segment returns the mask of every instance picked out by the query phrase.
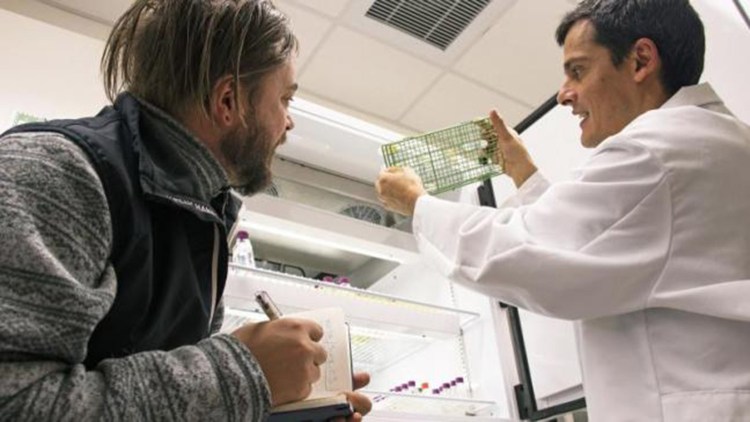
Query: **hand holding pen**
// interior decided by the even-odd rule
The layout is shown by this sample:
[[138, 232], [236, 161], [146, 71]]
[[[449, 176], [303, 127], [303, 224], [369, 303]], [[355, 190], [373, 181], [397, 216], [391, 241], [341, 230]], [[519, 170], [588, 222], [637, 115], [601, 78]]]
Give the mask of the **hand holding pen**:
[[272, 321], [280, 318], [281, 314], [280, 310], [265, 291], [259, 291], [255, 293], [255, 300], [259, 305], [268, 318]]
[[248, 348], [262, 370], [271, 391], [272, 405], [274, 406], [303, 399], [311, 393], [311, 384], [320, 378], [320, 366], [327, 358], [325, 349], [318, 343], [324, 333], [320, 325], [310, 320], [291, 318], [279, 318], [281, 314], [266, 292], [260, 292], [254, 296], [270, 321], [259, 323], [247, 323], [231, 334]]
[[[368, 397], [360, 393], [354, 392], [347, 392], [347, 397], [349, 401], [355, 409], [355, 413], [345, 419], [341, 418], [338, 420], [349, 422], [358, 422], [362, 421], [362, 417], [370, 411], [372, 404]], [[259, 291], [255, 293], [255, 300], [271, 322], [281, 317], [281, 313], [276, 305], [266, 291]], [[356, 373], [353, 377], [353, 385], [355, 390], [366, 386], [369, 382], [369, 375], [365, 373]]]

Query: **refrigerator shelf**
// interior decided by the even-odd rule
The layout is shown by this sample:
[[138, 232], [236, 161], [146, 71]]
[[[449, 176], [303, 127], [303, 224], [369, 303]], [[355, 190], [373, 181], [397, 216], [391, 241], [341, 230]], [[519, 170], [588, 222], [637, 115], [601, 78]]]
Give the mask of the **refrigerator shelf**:
[[354, 372], [366, 372], [373, 374], [380, 372], [413, 355], [431, 344], [430, 340], [422, 336], [411, 335], [384, 331], [355, 326], [351, 326], [350, 333], [352, 349]]
[[270, 263], [283, 264], [302, 269], [309, 273], [323, 272], [332, 274], [352, 276], [353, 282], [363, 288], [369, 287], [401, 264], [407, 262], [415, 262], [420, 259], [415, 240], [410, 233], [360, 220], [336, 212], [340, 204], [328, 210], [282, 198], [263, 195], [243, 198], [244, 207], [230, 237], [230, 248], [239, 230], [247, 232], [252, 243], [256, 258]]
[[457, 397], [443, 397], [436, 395], [407, 394], [366, 390], [361, 391], [373, 401], [373, 412], [392, 412], [415, 413], [422, 415], [465, 416], [491, 416], [497, 404], [491, 401], [479, 400]]
[[[351, 325], [350, 331], [354, 372], [360, 372], [377, 373], [414, 354], [430, 344], [430, 340], [423, 337], [370, 329]], [[221, 332], [229, 333], [244, 324], [250, 322], [259, 322], [268, 319], [261, 311], [244, 311], [231, 308], [226, 308]]]
[[247, 323], [267, 321], [268, 319], [263, 312], [257, 311], [246, 311], [225, 307], [223, 320], [221, 330], [222, 333], [230, 333], [241, 326]]
[[259, 290], [266, 290], [283, 312], [288, 313], [309, 309], [337, 306], [343, 309], [349, 321], [353, 326], [420, 337], [443, 338], [451, 338], [460, 335], [462, 329], [479, 318], [479, 313], [453, 308], [433, 305], [386, 294], [368, 291], [354, 287], [344, 287], [333, 284], [282, 273], [230, 264], [229, 274], [224, 293], [224, 299], [226, 307], [247, 311], [255, 311], [260, 310], [254, 299], [254, 293]]

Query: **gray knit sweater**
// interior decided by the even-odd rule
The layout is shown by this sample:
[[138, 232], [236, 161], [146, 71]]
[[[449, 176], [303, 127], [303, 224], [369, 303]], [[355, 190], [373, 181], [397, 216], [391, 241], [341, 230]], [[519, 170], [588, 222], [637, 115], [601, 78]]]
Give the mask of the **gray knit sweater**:
[[[96, 324], [104, 317], [114, 300], [117, 280], [108, 257], [112, 240], [110, 217], [102, 185], [84, 153], [64, 136], [48, 133], [11, 135], [0, 141], [0, 420], [140, 421], [145, 420], [262, 420], [267, 414], [270, 396], [265, 379], [250, 351], [232, 336], [219, 334], [195, 344], [168, 351], [143, 352], [122, 358], [103, 360], [94, 371], [87, 371], [83, 364], [88, 340]], [[196, 145], [192, 139], [184, 146], [195, 151]]]

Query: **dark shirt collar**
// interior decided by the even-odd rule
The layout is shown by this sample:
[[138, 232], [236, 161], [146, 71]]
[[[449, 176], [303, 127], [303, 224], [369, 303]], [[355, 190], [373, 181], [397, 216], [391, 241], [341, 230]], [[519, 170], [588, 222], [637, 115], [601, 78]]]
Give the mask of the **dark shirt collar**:
[[139, 111], [136, 138], [141, 149], [140, 164], [141, 176], [145, 190], [152, 189], [158, 194], [176, 195], [180, 197], [187, 197], [207, 203], [213, 198], [228, 189], [228, 180], [225, 172], [214, 156], [202, 142], [165, 111], [129, 93], [123, 93], [115, 103], [121, 106], [126, 103], [125, 107], [136, 106]]

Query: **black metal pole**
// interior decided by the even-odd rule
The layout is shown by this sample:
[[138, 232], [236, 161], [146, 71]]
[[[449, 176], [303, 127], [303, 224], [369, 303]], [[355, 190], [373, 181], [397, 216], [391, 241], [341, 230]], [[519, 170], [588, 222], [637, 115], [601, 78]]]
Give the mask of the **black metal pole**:
[[744, 21], [748, 27], [749, 30], [750, 28], [750, 19], [747, 12], [744, 8], [742, 4], [741, 5], [740, 0], [733, 0], [734, 3], [737, 9]]

